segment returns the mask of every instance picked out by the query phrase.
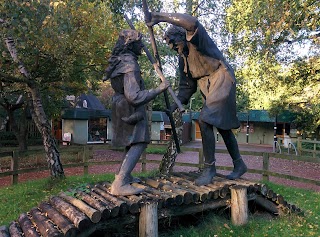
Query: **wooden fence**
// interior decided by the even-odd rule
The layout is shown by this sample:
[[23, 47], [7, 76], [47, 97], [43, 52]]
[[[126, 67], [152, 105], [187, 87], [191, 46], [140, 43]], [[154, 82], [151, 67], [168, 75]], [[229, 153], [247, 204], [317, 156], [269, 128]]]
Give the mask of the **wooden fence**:
[[[317, 139], [311, 140], [301, 139], [300, 136], [297, 140], [297, 148], [299, 155], [308, 154], [312, 153], [311, 154], [313, 158], [319, 158], [320, 160], [320, 141], [315, 140]], [[311, 149], [304, 148], [304, 144], [309, 146], [313, 148]]]
[[[320, 180], [316, 180], [293, 176], [291, 175], [283, 174], [270, 171], [269, 166], [269, 161], [270, 157], [291, 160], [297, 160], [305, 162], [309, 162], [320, 163], [320, 159], [306, 156], [298, 156], [274, 153], [245, 151], [241, 151], [241, 155], [259, 156], [263, 158], [263, 170], [252, 169], [248, 169], [248, 173], [261, 174], [264, 181], [269, 180], [269, 177], [272, 176], [311, 184], [320, 185]], [[61, 150], [61, 153], [68, 152], [72, 152], [78, 156], [83, 161], [79, 162], [66, 164], [63, 165], [64, 168], [77, 167], [83, 167], [84, 176], [89, 173], [89, 166], [100, 165], [110, 165], [119, 164], [121, 161], [92, 161], [94, 149], [104, 150], [110, 149], [110, 146], [106, 145], [91, 145], [89, 146], [77, 146], [70, 148]], [[40, 167], [19, 169], [19, 152], [0, 152], [0, 159], [3, 157], [11, 157], [11, 162], [10, 171], [0, 172], [0, 178], [3, 177], [11, 176], [11, 184], [17, 184], [19, 174], [48, 170], [48, 167], [44, 166]], [[203, 158], [203, 153], [201, 148], [190, 148], [182, 147], [182, 151], [189, 151], [198, 152], [198, 156], [199, 160], [198, 163], [194, 163], [176, 162], [175, 165], [178, 166], [195, 167], [202, 168], [204, 163]], [[151, 163], [159, 164], [162, 161], [147, 159], [145, 155], [141, 157], [140, 162], [142, 166], [142, 172], [146, 172], [146, 164]], [[234, 167], [221, 166], [217, 166], [217, 169], [222, 170], [232, 170]], [[227, 150], [216, 150], [216, 153], [227, 153]]]

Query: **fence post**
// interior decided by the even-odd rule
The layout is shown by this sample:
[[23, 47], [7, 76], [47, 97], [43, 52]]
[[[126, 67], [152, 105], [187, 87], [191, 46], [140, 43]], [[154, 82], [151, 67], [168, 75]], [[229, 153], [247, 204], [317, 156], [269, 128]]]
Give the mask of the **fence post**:
[[11, 169], [13, 172], [12, 176], [11, 177], [11, 185], [14, 185], [18, 183], [18, 173], [17, 173], [19, 166], [18, 156], [17, 152], [13, 151], [12, 153], [11, 164]]
[[[264, 171], [269, 171], [269, 153], [263, 153], [263, 171], [266, 172]], [[269, 181], [269, 175], [264, 173], [263, 173], [263, 181]]]
[[204, 167], [204, 162], [203, 149], [201, 148], [198, 149], [199, 153], [199, 169], [203, 169]]
[[297, 145], [298, 153], [301, 157], [302, 153], [302, 141], [300, 135], [297, 140]]
[[141, 156], [141, 170], [142, 172], [146, 172], [146, 152], [144, 151]]
[[313, 151], [314, 149], [313, 156], [314, 160], [316, 158], [316, 154], [317, 142], [316, 144], [317, 139], [315, 137], [314, 140], [315, 141]]
[[84, 175], [88, 175], [89, 171], [88, 173], [88, 158], [89, 154], [87, 146], [84, 146], [83, 149], [83, 164], [84, 162], [83, 166], [84, 170]]

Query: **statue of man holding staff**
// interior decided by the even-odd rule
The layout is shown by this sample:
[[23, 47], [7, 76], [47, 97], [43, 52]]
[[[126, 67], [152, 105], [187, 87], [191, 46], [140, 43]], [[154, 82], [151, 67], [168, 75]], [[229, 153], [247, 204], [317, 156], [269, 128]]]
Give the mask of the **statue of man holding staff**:
[[[232, 158], [234, 166], [233, 172], [226, 177], [229, 179], [236, 179], [243, 175], [247, 170], [246, 166], [240, 155], [238, 144], [231, 129], [239, 128], [240, 124], [236, 115], [236, 79], [232, 68], [225, 59], [222, 54], [199, 21], [191, 15], [175, 13], [144, 12], [150, 16], [145, 17], [148, 26], [152, 26], [161, 22], [167, 22], [173, 25], [165, 33], [165, 39], [170, 48], [176, 51], [179, 55], [179, 63], [180, 79], [178, 97], [182, 104], [187, 104], [189, 100], [199, 87], [204, 100], [203, 106], [199, 118], [199, 123], [201, 132], [203, 149], [205, 160], [205, 167], [199, 178], [195, 180], [196, 185], [205, 185], [211, 182], [216, 173], [215, 160], [215, 138], [213, 128], [215, 126], [221, 135]], [[172, 112], [177, 108], [174, 103], [171, 107]]]

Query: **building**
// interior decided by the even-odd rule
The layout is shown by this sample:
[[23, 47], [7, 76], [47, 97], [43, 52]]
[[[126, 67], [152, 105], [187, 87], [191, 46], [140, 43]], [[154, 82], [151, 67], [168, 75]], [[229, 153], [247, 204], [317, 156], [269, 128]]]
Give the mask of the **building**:
[[[269, 115], [268, 111], [264, 110], [251, 110], [247, 112], [239, 112], [237, 115], [239, 119], [240, 123], [240, 128], [235, 130], [234, 131], [236, 138], [239, 143], [264, 144], [268, 144], [272, 145], [274, 141], [274, 136], [276, 136], [279, 142], [286, 143], [293, 137], [297, 137], [297, 130], [296, 130], [293, 122], [295, 118], [293, 114], [288, 111], [285, 111], [274, 117], [274, 116]], [[201, 140], [201, 134], [199, 125], [198, 120], [200, 112], [192, 112], [191, 114], [187, 113], [183, 115], [185, 122], [191, 117], [192, 120], [191, 137], [192, 140]], [[214, 128], [218, 142], [223, 140], [222, 139]]]

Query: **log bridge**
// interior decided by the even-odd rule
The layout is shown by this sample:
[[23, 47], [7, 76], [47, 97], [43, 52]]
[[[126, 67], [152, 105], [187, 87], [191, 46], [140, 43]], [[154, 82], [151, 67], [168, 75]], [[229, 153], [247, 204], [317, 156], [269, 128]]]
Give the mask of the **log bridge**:
[[172, 173], [171, 175], [162, 177], [142, 178], [142, 183], [132, 184], [145, 190], [142, 194], [129, 196], [114, 196], [110, 194], [109, 189], [111, 184], [107, 182], [89, 186], [87, 190], [61, 193], [42, 202], [28, 212], [20, 215], [17, 220], [13, 221], [7, 226], [0, 227], [0, 237], [33, 237], [90, 236], [96, 231], [107, 230], [114, 226], [122, 227], [127, 224], [134, 223], [139, 223], [139, 236], [143, 237], [147, 236], [151, 237], [158, 236], [158, 220], [163, 218], [187, 215], [220, 208], [230, 208], [231, 222], [235, 225], [245, 225], [248, 219], [249, 205], [257, 205], [263, 210], [274, 215], [279, 215], [290, 212], [301, 213], [300, 209], [284, 200], [283, 196], [276, 193], [263, 184], [252, 182], [244, 179], [230, 180], [219, 174], [214, 178], [212, 183], [204, 186], [194, 186], [194, 180], [200, 174], [196, 172], [184, 173]]

